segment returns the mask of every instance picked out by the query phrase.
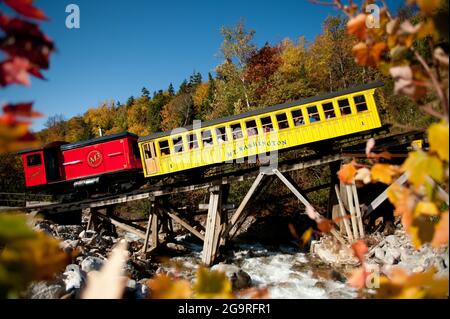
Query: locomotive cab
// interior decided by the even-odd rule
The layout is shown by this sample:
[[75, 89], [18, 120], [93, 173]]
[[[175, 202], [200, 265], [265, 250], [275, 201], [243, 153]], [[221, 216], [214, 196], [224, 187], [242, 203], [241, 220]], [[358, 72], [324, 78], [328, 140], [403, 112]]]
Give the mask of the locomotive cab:
[[64, 179], [64, 174], [61, 168], [60, 146], [67, 143], [65, 142], [54, 142], [39, 148], [29, 149], [19, 152], [22, 158], [24, 170], [26, 187], [36, 187], [60, 181]]

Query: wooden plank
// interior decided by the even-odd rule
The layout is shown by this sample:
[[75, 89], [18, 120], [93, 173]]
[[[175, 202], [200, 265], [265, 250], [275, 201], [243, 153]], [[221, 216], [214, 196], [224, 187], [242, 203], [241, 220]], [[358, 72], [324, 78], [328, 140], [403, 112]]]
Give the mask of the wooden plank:
[[205, 236], [202, 255], [202, 261], [205, 265], [209, 266], [213, 264], [215, 260], [216, 255], [219, 242], [221, 219], [220, 221], [221, 205], [221, 192], [216, 190], [210, 191], [210, 202], [207, 219]]
[[[236, 211], [233, 215], [231, 219], [229, 224], [222, 235], [224, 237], [231, 237], [233, 236], [229, 236], [230, 230], [231, 231], [241, 217], [242, 214], [245, 208], [252, 196], [256, 189], [259, 185], [265, 175], [262, 173], [260, 173], [255, 180]], [[235, 232], [233, 232], [234, 236]]]
[[353, 201], [353, 197], [350, 184], [345, 186], [345, 187], [347, 195], [348, 205], [350, 211], [352, 228], [353, 234], [354, 239], [356, 240], [359, 238], [359, 234], [358, 229], [356, 216], [355, 209]]
[[354, 239], [352, 234], [346, 212], [341, 198], [339, 189], [337, 185], [335, 185], [335, 190], [339, 205], [341, 216], [343, 219], [343, 221], [348, 238], [350, 242], [353, 242]]
[[298, 190], [293, 184], [289, 182], [289, 181], [278, 169], [274, 169], [273, 171], [278, 177], [291, 191], [306, 207], [312, 207], [312, 206], [308, 201]]
[[151, 227], [151, 231], [152, 249], [156, 249], [159, 245], [159, 238], [158, 234], [159, 228], [159, 217], [157, 212], [155, 211], [154, 210]]
[[148, 221], [147, 225], [146, 230], [142, 252], [144, 254], [146, 254], [148, 249], [148, 245], [151, 229], [152, 222], [154, 210], [154, 202], [152, 202], [150, 207]]
[[360, 237], [364, 239], [365, 235], [362, 217], [361, 211], [357, 189], [355, 184], [352, 184], [351, 189], [352, 187], [353, 196], [356, 212], [356, 216], [358, 221], [359, 233]]
[[146, 234], [130, 226], [117, 221], [113, 218], [112, 217], [108, 217], [109, 222], [117, 227], [118, 227], [134, 234], [145, 240], [146, 236]]
[[194, 235], [203, 241], [204, 241], [204, 237], [201, 233], [191, 226], [183, 219], [175, 214], [168, 212], [167, 211], [167, 215], [171, 218], [176, 222], [192, 233]]
[[368, 207], [367, 214], [366, 212], [367, 215], [371, 213], [387, 199], [387, 194], [393, 184], [402, 185], [408, 180], [408, 174], [406, 171], [404, 174], [400, 176], [397, 180], [384, 190], [378, 197], [374, 199]]

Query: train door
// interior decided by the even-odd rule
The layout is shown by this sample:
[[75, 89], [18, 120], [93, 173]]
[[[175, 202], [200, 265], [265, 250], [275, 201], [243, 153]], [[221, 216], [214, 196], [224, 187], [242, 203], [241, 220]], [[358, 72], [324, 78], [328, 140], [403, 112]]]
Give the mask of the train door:
[[157, 156], [156, 154], [154, 142], [150, 142], [143, 144], [144, 155], [146, 174], [149, 175], [159, 172], [159, 166]]
[[58, 160], [58, 156], [59, 150], [57, 149], [47, 149], [45, 150], [44, 151], [44, 160], [47, 178], [47, 181], [50, 182], [59, 181], [61, 178], [60, 169]]

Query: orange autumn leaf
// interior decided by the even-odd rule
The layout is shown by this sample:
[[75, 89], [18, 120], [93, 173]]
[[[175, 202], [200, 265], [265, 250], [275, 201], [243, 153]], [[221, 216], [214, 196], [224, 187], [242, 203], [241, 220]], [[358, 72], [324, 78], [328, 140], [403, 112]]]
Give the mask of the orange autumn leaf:
[[365, 42], [361, 42], [352, 47], [352, 52], [354, 56], [357, 63], [364, 66], [376, 66], [381, 60], [383, 54], [387, 49], [387, 45], [382, 42], [375, 43], [373, 46], [368, 46]]
[[371, 175], [373, 180], [381, 182], [385, 184], [391, 184], [393, 180], [393, 177], [398, 174], [398, 167], [394, 165], [382, 164], [374, 164], [371, 170]]
[[343, 165], [339, 171], [337, 172], [339, 180], [345, 184], [353, 184], [355, 175], [356, 175], [357, 171], [355, 167], [355, 161], [352, 161], [351, 163]]
[[150, 295], [152, 299], [189, 299], [192, 295], [192, 291], [189, 282], [185, 280], [176, 280], [170, 277], [166, 274], [158, 274], [156, 277], [148, 281], [147, 284], [151, 291], [151, 295]]
[[437, 248], [438, 247], [448, 244], [449, 238], [449, 213], [448, 211], [441, 214], [439, 222], [436, 227], [433, 239], [431, 243], [432, 246]]
[[362, 13], [360, 13], [360, 14], [353, 18], [348, 21], [347, 25], [347, 29], [348, 33], [354, 35], [360, 39], [360, 40], [364, 40], [365, 39], [367, 35], [366, 28], [366, 23], [367, 15]]
[[359, 240], [352, 244], [352, 246], [351, 246], [355, 256], [357, 257], [360, 262], [363, 262], [365, 258], [365, 254], [368, 252], [368, 248], [366, 244], [363, 240]]
[[324, 233], [328, 233], [331, 231], [332, 227], [332, 222], [329, 220], [324, 218], [318, 221], [317, 222], [317, 226], [320, 231], [320, 232]]
[[365, 288], [366, 284], [366, 279], [368, 275], [368, 271], [367, 273], [364, 266], [362, 266], [353, 271], [353, 272], [350, 277], [347, 281], [347, 284], [351, 287], [358, 289], [362, 289]]

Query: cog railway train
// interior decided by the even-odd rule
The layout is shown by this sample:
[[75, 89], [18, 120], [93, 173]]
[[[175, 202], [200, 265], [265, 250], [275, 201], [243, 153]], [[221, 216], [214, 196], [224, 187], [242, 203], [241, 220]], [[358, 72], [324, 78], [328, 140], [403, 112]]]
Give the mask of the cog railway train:
[[264, 108], [185, 127], [142, 137], [126, 132], [74, 143], [54, 142], [38, 148], [24, 150], [19, 153], [23, 160], [26, 187], [33, 191], [44, 191], [51, 194], [89, 194], [100, 191], [117, 193], [141, 186], [148, 180], [172, 174], [189, 173], [194, 169], [215, 165], [275, 151], [282, 151], [321, 141], [333, 139], [367, 131], [381, 127], [380, 120], [374, 96], [375, 90], [384, 84], [375, 82], [340, 91]]

